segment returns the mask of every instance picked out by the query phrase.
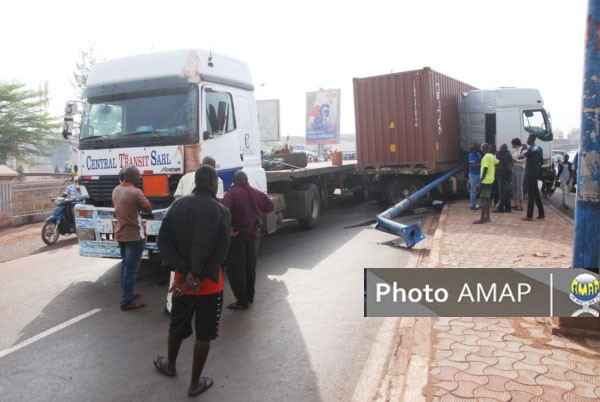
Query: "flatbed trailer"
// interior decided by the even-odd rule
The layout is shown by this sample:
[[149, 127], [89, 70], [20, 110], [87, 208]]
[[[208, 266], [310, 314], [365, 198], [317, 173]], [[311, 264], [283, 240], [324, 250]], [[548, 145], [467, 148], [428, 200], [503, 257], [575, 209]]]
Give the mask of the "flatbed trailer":
[[322, 208], [328, 205], [329, 197], [335, 194], [344, 195], [351, 192], [358, 198], [362, 198], [364, 193], [362, 183], [362, 176], [356, 175], [356, 161], [348, 160], [343, 160], [341, 165], [334, 165], [330, 162], [317, 162], [308, 164], [306, 168], [297, 168], [282, 170], [270, 170], [266, 171], [268, 193], [274, 201], [276, 206], [276, 218], [274, 222], [267, 220], [266, 233], [274, 233], [275, 225], [280, 223], [285, 219], [296, 219], [303, 228], [310, 229], [316, 226], [322, 212]]

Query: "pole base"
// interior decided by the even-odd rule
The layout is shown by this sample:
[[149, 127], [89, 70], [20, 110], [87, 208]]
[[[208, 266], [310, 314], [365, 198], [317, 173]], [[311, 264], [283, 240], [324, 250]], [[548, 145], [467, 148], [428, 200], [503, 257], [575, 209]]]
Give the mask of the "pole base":
[[578, 337], [600, 339], [600, 319], [593, 317], [556, 317], [552, 319], [553, 324], [552, 329], [552, 335], [561, 335], [571, 337]]

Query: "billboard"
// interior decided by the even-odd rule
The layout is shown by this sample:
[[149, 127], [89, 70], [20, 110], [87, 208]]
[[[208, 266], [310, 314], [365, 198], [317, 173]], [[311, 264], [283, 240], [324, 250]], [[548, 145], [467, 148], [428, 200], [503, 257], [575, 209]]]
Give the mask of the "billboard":
[[278, 98], [273, 100], [263, 100], [257, 101], [258, 123], [259, 123], [260, 141], [278, 141], [280, 138], [280, 129], [279, 106], [279, 102]]
[[338, 144], [340, 141], [339, 137], [340, 127], [340, 89], [330, 89], [307, 93], [306, 134], [306, 144], [310, 145], [319, 144]]

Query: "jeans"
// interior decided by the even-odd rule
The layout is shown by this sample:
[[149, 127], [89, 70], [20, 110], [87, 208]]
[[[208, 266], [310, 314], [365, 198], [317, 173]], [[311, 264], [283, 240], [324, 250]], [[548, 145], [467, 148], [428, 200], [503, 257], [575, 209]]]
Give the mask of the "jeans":
[[524, 169], [516, 165], [513, 168], [513, 174], [512, 179], [513, 183], [513, 199], [518, 200], [523, 200], [523, 181]]
[[471, 208], [475, 208], [476, 206], [476, 188], [479, 183], [480, 179], [480, 175], [476, 174], [471, 174], [470, 172], [469, 176], [470, 182], [470, 204]]
[[145, 244], [145, 240], [138, 240], [140, 241], [119, 242], [121, 252], [122, 262], [121, 282], [122, 292], [120, 303], [121, 308], [130, 304], [133, 300], [133, 290], [136, 280], [137, 274], [141, 261]]

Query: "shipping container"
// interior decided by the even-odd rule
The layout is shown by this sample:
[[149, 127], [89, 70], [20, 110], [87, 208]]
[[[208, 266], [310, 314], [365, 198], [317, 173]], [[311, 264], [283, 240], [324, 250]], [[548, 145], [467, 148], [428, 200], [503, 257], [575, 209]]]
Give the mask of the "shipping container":
[[427, 175], [448, 169], [462, 160], [460, 138], [459, 112], [458, 107], [461, 94], [477, 88], [442, 74], [427, 67], [420, 70], [410, 71], [370, 77], [353, 79], [358, 170], [371, 170], [380, 172]]

